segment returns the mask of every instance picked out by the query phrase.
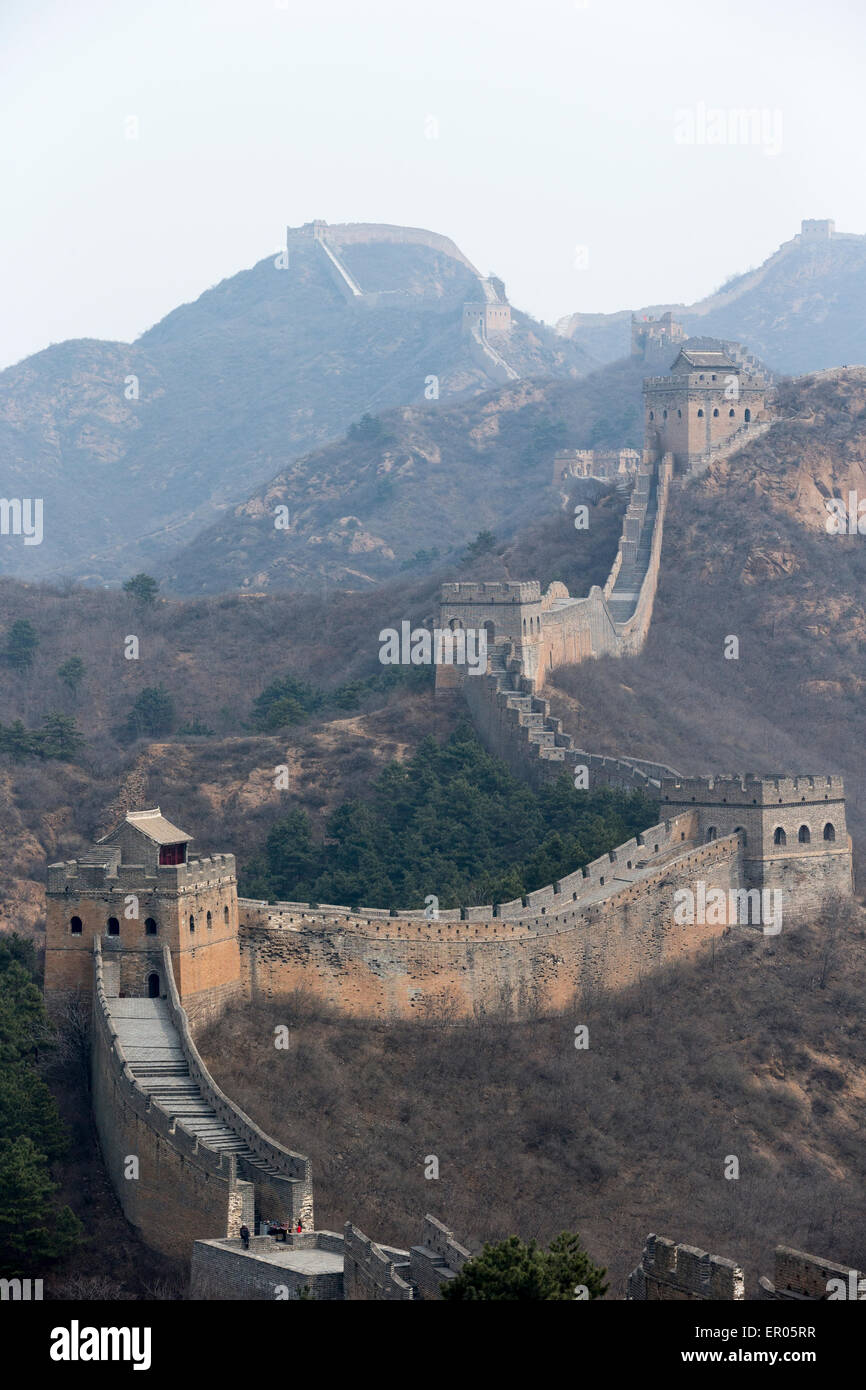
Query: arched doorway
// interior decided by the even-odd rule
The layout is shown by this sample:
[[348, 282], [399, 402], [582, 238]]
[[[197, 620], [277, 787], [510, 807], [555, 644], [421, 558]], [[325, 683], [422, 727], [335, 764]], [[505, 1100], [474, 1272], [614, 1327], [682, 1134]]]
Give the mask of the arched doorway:
[[158, 973], [153, 972], [148, 975], [147, 980], [148, 998], [160, 998], [160, 978]]

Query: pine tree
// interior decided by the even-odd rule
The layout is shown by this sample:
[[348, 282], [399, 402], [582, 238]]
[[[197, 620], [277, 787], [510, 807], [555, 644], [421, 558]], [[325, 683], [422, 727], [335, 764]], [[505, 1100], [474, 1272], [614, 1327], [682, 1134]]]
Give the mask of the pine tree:
[[32, 624], [27, 619], [20, 619], [13, 623], [8, 635], [6, 649], [4, 655], [7, 662], [15, 669], [21, 671], [27, 669], [32, 666], [34, 655], [38, 645], [38, 638]]

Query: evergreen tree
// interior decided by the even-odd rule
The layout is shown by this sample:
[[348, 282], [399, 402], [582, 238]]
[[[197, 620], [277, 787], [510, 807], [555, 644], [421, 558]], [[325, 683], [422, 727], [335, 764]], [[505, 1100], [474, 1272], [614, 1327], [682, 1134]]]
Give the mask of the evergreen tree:
[[43, 1267], [46, 1261], [57, 1260], [69, 1254], [79, 1242], [82, 1232], [81, 1224], [67, 1205], [58, 1210], [52, 1200], [56, 1189], [50, 1177], [46, 1159], [29, 1137], [21, 1136], [14, 1139], [0, 1139], [0, 1272], [5, 1277], [26, 1275]]
[[552, 1242], [546, 1253], [533, 1240], [526, 1244], [514, 1235], [501, 1242], [486, 1244], [480, 1255], [466, 1262], [457, 1277], [441, 1287], [442, 1299], [456, 1301], [570, 1301], [582, 1298], [591, 1300], [603, 1297], [609, 1287], [603, 1282], [606, 1271], [591, 1261], [576, 1233], [563, 1233]]
[[171, 733], [175, 723], [175, 710], [174, 703], [169, 693], [162, 687], [146, 687], [138, 696], [127, 718], [126, 725], [126, 733], [130, 738], [147, 737], [158, 737]]
[[123, 591], [127, 593], [138, 602], [144, 606], [152, 606], [155, 602], [159, 587], [159, 583], [152, 577], [142, 572], [128, 579], [123, 585]]
[[83, 745], [84, 740], [77, 728], [75, 718], [54, 712], [44, 717], [42, 727], [35, 736], [40, 754], [46, 758], [70, 761]]
[[21, 671], [27, 669], [32, 666], [34, 655], [38, 645], [38, 638], [32, 624], [26, 618], [14, 621], [9, 631], [4, 655], [7, 663], [15, 669]]
[[69, 688], [72, 693], [76, 694], [86, 669], [84, 663], [80, 657], [76, 656], [69, 659], [58, 668], [57, 673], [58, 678]]

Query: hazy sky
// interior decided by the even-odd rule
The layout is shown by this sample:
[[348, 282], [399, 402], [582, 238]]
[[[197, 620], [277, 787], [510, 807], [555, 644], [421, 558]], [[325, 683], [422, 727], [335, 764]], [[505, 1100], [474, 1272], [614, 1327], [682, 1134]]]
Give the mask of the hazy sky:
[[[733, 273], [759, 263], [807, 217], [834, 217], [840, 230], [866, 232], [866, 182], [862, 174], [865, 0], [736, 0], [702, 5], [690, 0], [274, 0], [0, 0], [0, 141], [3, 255], [0, 259], [0, 367], [70, 336], [132, 339], [181, 302], [280, 248], [284, 226], [310, 220], [387, 222], [427, 227], [451, 236], [481, 271], [501, 274], [513, 303], [551, 322], [572, 310], [597, 311], [701, 297]], [[712, 113], [743, 108], [764, 113], [747, 143]]]

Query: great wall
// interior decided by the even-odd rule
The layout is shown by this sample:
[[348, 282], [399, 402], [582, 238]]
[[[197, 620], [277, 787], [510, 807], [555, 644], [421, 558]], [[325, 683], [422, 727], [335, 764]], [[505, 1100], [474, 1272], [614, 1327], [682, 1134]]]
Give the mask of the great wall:
[[[524, 778], [535, 785], [566, 772], [580, 784], [639, 787], [659, 801], [659, 823], [599, 859], [522, 899], [436, 912], [238, 899], [234, 855], [188, 859], [189, 836], [155, 809], [132, 811], [83, 858], [48, 866], [45, 995], [54, 1013], [77, 997], [90, 1003], [93, 1111], [105, 1161], [125, 1215], [150, 1245], [192, 1261], [193, 1297], [292, 1297], [404, 1299], [433, 1298], [469, 1256], [444, 1227], [428, 1216], [419, 1246], [408, 1252], [377, 1244], [348, 1224], [343, 1234], [314, 1230], [310, 1161], [271, 1140], [215, 1085], [196, 1048], [194, 1035], [232, 1000], [272, 998], [302, 987], [346, 1014], [376, 1018], [469, 1017], [507, 1002], [515, 1015], [564, 1008], [581, 989], [623, 987], [668, 961], [692, 958], [735, 928], [761, 932], [760, 918], [739, 915], [767, 890], [781, 892], [789, 918], [812, 911], [829, 895], [848, 898], [854, 890], [842, 778], [834, 775], [690, 777], [648, 760], [597, 755], [576, 747], [541, 695], [547, 675], [559, 666], [605, 655], [621, 657], [641, 651], [652, 619], [670, 491], [680, 477], [702, 471], [708, 455], [770, 426], [766, 381], [754, 377], [725, 348], [683, 345], [667, 377], [646, 381], [646, 442], [608, 581], [581, 599], [554, 583], [542, 594], [538, 582], [444, 585], [441, 626], [487, 629], [487, 673], [475, 677], [449, 664], [436, 669], [438, 697], [465, 698], [481, 740]], [[629, 1298], [741, 1298], [741, 1270], [653, 1236], [630, 1284]], [[675, 893], [698, 886], [721, 891], [727, 907], [699, 929], [675, 920]], [[796, 1283], [812, 1289], [820, 1260], [799, 1254], [762, 1296], [785, 1298]], [[301, 1229], [277, 1245], [265, 1231], [266, 1218]], [[242, 1220], [256, 1233], [247, 1252], [236, 1237]], [[131, 1154], [137, 1160], [135, 1182], [124, 1169]]]
[[483, 277], [449, 238], [422, 229], [373, 224], [340, 224], [332, 226], [321, 219], [296, 228], [287, 227], [286, 248], [290, 256], [293, 248], [305, 252], [317, 247], [323, 255], [333, 283], [346, 301], [360, 307], [375, 309], [438, 302], [435, 292], [420, 293], [415, 289], [365, 290], [350, 270], [342, 253], [344, 247], [360, 244], [383, 243], [419, 245], [458, 261], [475, 277], [478, 287], [477, 298], [464, 302], [460, 329], [471, 358], [492, 381], [503, 384], [519, 379], [520, 373], [506, 360], [507, 342], [511, 329], [511, 311], [502, 282], [495, 277]]

